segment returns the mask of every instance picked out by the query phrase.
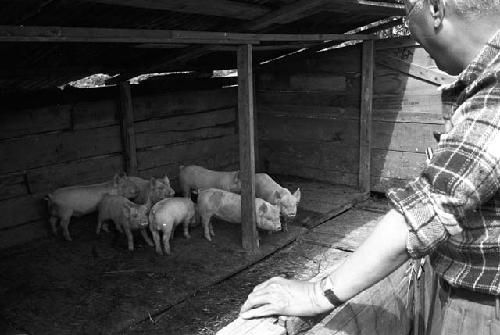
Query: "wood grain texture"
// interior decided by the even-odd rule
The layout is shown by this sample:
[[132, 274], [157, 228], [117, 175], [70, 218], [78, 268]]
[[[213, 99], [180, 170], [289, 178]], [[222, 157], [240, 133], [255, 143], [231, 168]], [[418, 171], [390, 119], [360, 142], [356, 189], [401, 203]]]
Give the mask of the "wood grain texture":
[[134, 116], [130, 82], [126, 81], [119, 84], [120, 109], [121, 131], [122, 144], [123, 148], [124, 169], [129, 175], [137, 175], [137, 153], [134, 124]]
[[25, 195], [29, 193], [28, 187], [26, 183], [26, 178], [25, 173], [13, 173], [9, 174], [0, 176], [0, 190], [1, 188], [0, 196], [0, 200]]
[[39, 239], [46, 238], [49, 234], [49, 230], [48, 225], [46, 220], [36, 220], [38, 221], [31, 222], [18, 226], [7, 229], [1, 231], [0, 236], [0, 249], [4, 249], [18, 245], [28, 243], [34, 240]]
[[255, 185], [255, 148], [254, 125], [254, 101], [252, 45], [242, 45], [238, 47], [237, 55], [238, 59], [238, 123], [240, 163], [241, 195], [241, 209], [242, 243], [243, 249], [253, 252], [259, 248], [259, 241], [256, 226]]
[[[39, 195], [30, 195], [18, 197], [0, 201], [0, 212], [8, 214], [3, 216], [0, 222], [0, 229], [16, 226], [24, 223], [43, 219], [47, 218], [47, 206], [46, 202], [43, 198], [43, 195], [37, 194]], [[0, 233], [1, 236], [4, 233]]]
[[2, 164], [0, 167], [0, 173], [5, 173], [44, 166], [62, 162], [66, 162], [83, 158], [88, 157], [119, 152], [121, 151], [120, 134], [120, 130], [118, 126], [111, 126], [102, 128], [60, 132], [37, 135], [2, 141], [0, 143], [0, 151], [3, 157], [9, 157], [8, 164]]
[[362, 55], [362, 77], [361, 98], [360, 115], [359, 138], [359, 160], [358, 171], [359, 175], [358, 186], [362, 192], [370, 192], [371, 151], [372, 141], [372, 112], [373, 90], [374, 62], [374, 45], [373, 41], [367, 41], [363, 42]]

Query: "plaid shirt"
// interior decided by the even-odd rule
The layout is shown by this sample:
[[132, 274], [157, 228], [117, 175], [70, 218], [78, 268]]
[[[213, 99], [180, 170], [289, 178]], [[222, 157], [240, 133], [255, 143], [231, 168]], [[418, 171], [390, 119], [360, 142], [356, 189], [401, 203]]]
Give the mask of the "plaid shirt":
[[415, 258], [430, 255], [431, 263], [436, 272], [453, 286], [467, 288], [471, 290], [500, 296], [500, 31], [498, 31], [469, 66], [463, 71], [455, 82], [443, 89], [444, 96], [453, 97], [455, 102], [452, 114], [443, 116], [450, 119], [452, 127], [450, 131], [442, 137], [434, 156], [418, 178], [412, 181], [403, 189], [390, 189], [387, 195], [394, 207], [404, 215], [409, 229], [407, 249], [411, 257]]

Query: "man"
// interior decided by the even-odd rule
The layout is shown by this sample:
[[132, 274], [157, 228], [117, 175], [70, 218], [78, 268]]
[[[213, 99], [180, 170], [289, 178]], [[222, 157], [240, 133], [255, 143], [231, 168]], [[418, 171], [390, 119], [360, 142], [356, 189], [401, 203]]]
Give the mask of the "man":
[[415, 39], [427, 50], [442, 70], [454, 75], [460, 75], [455, 83], [446, 88], [444, 93], [455, 96], [455, 109], [451, 116], [445, 116], [447, 127], [433, 158], [419, 177], [402, 189], [390, 189], [387, 195], [394, 207], [383, 218], [369, 238], [338, 269], [318, 283], [313, 283], [273, 278], [257, 286], [241, 309], [241, 317], [246, 318], [273, 315], [287, 315], [308, 316], [328, 311], [384, 278], [411, 257], [419, 258], [430, 254], [431, 265], [440, 279], [443, 310], [436, 310], [434, 315], [443, 316], [441, 322], [432, 322], [432, 334], [474, 334], [481, 333], [500, 334], [500, 311], [498, 307], [500, 291], [500, 34], [500, 0], [406, 0], [405, 4], [410, 31]]

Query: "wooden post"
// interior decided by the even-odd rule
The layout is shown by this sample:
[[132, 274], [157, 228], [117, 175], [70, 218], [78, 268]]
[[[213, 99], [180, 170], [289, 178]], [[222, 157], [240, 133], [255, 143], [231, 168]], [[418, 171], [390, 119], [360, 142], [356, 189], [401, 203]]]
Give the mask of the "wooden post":
[[137, 161], [136, 146], [134, 125], [133, 112], [133, 108], [129, 81], [124, 81], [119, 84], [120, 98], [120, 106], [121, 128], [122, 140], [124, 151], [123, 151], [125, 171], [130, 175], [137, 175]]
[[252, 61], [252, 45], [248, 44], [239, 46], [237, 51], [238, 63], [238, 112], [239, 134], [240, 172], [240, 178], [242, 182], [241, 196], [242, 232], [242, 245], [245, 250], [255, 251], [259, 245], [256, 227], [255, 196], [255, 163], [254, 140], [253, 80]]
[[362, 53], [362, 78], [360, 116], [360, 128], [359, 171], [358, 186], [361, 191], [366, 192], [370, 192], [371, 154], [371, 138], [372, 116], [373, 84], [374, 60], [374, 44], [372, 40], [363, 42]]

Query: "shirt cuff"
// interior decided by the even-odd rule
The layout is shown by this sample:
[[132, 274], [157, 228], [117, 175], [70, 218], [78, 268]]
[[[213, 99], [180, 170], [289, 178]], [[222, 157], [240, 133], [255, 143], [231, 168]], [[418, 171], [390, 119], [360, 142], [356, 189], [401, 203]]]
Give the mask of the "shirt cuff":
[[450, 236], [461, 232], [462, 230], [454, 215], [445, 210], [446, 196], [432, 192], [432, 188], [425, 178], [420, 177], [407, 184], [406, 188], [397, 188], [391, 189], [387, 192], [387, 196], [394, 208], [404, 215], [409, 232], [406, 244], [407, 251], [412, 258], [420, 258], [431, 253], [437, 247], [439, 243], [445, 240]]

